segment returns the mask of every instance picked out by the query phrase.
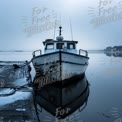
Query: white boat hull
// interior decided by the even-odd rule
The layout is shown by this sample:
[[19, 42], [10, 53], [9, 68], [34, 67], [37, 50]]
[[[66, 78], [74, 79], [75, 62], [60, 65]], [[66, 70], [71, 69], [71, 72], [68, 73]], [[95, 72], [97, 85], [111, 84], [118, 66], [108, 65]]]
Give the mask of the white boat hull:
[[36, 77], [39, 77], [38, 81], [35, 82], [39, 82], [43, 83], [41, 84], [42, 86], [48, 84], [55, 82], [59, 82], [63, 85], [69, 82], [68, 81], [68, 80], [80, 76], [84, 74], [86, 69], [88, 65], [88, 60], [89, 58], [85, 56], [82, 56], [77, 54], [67, 53], [69, 52], [58, 51], [58, 52], [46, 54], [35, 57], [32, 60], [32, 62], [36, 71]]

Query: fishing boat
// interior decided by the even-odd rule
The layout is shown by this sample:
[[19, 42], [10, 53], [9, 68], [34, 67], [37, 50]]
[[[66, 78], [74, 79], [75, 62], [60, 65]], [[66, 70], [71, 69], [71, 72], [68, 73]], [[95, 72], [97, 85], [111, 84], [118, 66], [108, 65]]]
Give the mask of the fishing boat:
[[[62, 35], [62, 28], [60, 25], [59, 30], [59, 36], [56, 37], [56, 40], [52, 39], [46, 39], [43, 43], [45, 47], [44, 50], [44, 51], [43, 55], [41, 50], [37, 50], [33, 52], [33, 55], [32, 62], [36, 72], [36, 77], [41, 76], [41, 79], [37, 80], [45, 84], [49, 84], [53, 82], [57, 82], [62, 84], [63, 85], [67, 84], [67, 83], [71, 82], [71, 79], [75, 79], [75, 78], [83, 76], [88, 65], [88, 59], [89, 61], [88, 53], [87, 51], [80, 49], [79, 52], [78, 52], [76, 47], [78, 43], [78, 41], [70, 40], [65, 40]], [[40, 53], [37, 55], [38, 51]]]

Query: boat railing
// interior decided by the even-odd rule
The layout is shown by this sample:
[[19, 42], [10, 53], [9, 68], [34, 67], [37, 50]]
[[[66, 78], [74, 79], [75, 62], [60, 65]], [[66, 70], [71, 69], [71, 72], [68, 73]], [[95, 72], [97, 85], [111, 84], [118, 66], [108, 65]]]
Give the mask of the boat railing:
[[84, 55], [82, 54], [85, 53], [84, 56], [87, 56], [88, 58], [88, 52], [85, 50], [79, 49], [79, 55]]
[[43, 54], [42, 53], [42, 51], [41, 50], [37, 50], [32, 53], [33, 57], [37, 56], [36, 53], [39, 52], [38, 56], [39, 55]]

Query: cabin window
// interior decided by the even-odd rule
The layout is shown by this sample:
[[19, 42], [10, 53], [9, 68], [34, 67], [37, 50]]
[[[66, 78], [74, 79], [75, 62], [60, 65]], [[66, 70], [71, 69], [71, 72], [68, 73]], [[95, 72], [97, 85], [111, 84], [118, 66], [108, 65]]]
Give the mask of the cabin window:
[[63, 49], [64, 47], [64, 43], [57, 43], [57, 49]]
[[51, 50], [49, 49], [54, 49], [54, 44], [52, 43], [48, 43], [46, 46], [47, 51], [48, 49]]
[[75, 49], [75, 44], [73, 43], [68, 43], [67, 46], [68, 49]]

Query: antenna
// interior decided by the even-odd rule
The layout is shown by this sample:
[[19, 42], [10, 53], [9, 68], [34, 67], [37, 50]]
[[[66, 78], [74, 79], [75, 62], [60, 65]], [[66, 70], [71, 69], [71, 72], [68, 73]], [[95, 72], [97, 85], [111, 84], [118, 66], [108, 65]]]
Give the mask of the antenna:
[[62, 30], [61, 21], [61, 13], [60, 16], [60, 21], [59, 32], [59, 36], [63, 35], [62, 34]]
[[71, 35], [72, 41], [73, 39], [73, 35], [72, 30], [72, 26], [70, 16], [69, 18], [70, 24]]
[[62, 27], [60, 25], [59, 30], [59, 36], [63, 35], [61, 34], [62, 30], [61, 31]]
[[55, 40], [55, 35], [56, 25], [57, 17], [57, 13], [56, 16], [54, 28], [54, 37], [53, 37]]
[[60, 14], [60, 27], [61, 25], [61, 12]]

